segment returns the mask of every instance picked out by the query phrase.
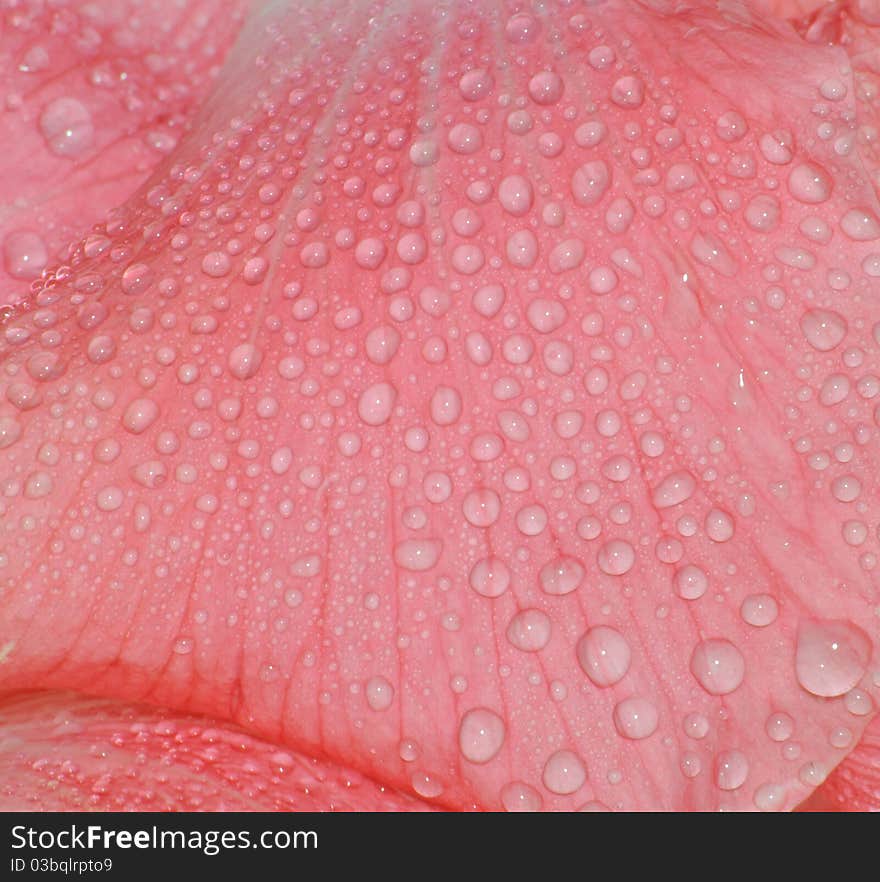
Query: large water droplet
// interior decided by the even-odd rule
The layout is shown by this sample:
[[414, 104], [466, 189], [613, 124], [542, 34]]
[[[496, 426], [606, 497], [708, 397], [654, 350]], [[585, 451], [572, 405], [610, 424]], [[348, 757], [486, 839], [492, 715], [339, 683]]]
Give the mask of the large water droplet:
[[688, 500], [694, 493], [696, 486], [693, 476], [688, 471], [680, 470], [669, 474], [660, 482], [654, 490], [652, 496], [653, 505], [657, 508], [665, 508], [674, 506]]
[[496, 557], [490, 557], [479, 560], [472, 568], [469, 575], [469, 584], [476, 593], [488, 598], [497, 598], [506, 591], [510, 583], [511, 577], [510, 571], [504, 561]]
[[487, 708], [476, 708], [464, 713], [459, 730], [459, 746], [462, 754], [468, 761], [478, 764], [488, 763], [499, 753], [505, 741], [506, 727], [500, 716]]
[[800, 326], [806, 340], [815, 349], [822, 352], [830, 351], [838, 346], [847, 334], [848, 326], [844, 317], [835, 311], [823, 309], [810, 309], [803, 314], [800, 321]]
[[44, 240], [35, 232], [23, 230], [9, 233], [4, 240], [3, 245], [4, 266], [9, 275], [16, 279], [29, 280], [38, 278], [49, 261], [49, 254]]
[[257, 373], [262, 362], [262, 352], [257, 347], [250, 343], [244, 343], [232, 349], [228, 358], [229, 372], [238, 379], [243, 380], [249, 379]]
[[640, 107], [644, 101], [645, 89], [643, 81], [635, 76], [627, 75], [620, 78], [613, 84], [610, 95], [612, 102], [621, 107], [632, 109]]
[[719, 789], [729, 791], [737, 789], [743, 785], [748, 777], [749, 765], [747, 757], [741, 751], [731, 750], [720, 753], [716, 758], [715, 771], [715, 782]]
[[867, 670], [873, 648], [870, 638], [861, 628], [842, 620], [804, 621], [798, 630], [795, 661], [797, 680], [803, 688], [814, 695], [822, 697], [834, 697], [843, 695], [856, 686]]
[[500, 796], [503, 807], [508, 812], [539, 812], [544, 804], [539, 792], [526, 783], [519, 781], [509, 783], [502, 788]]
[[385, 677], [380, 676], [376, 676], [369, 679], [365, 686], [365, 696], [368, 704], [372, 710], [379, 712], [387, 710], [392, 705], [395, 690], [392, 685]]
[[552, 631], [552, 622], [548, 615], [540, 610], [531, 608], [520, 611], [511, 620], [506, 630], [506, 636], [511, 645], [523, 652], [537, 652], [544, 648], [549, 641]]
[[358, 402], [358, 415], [363, 422], [370, 426], [380, 426], [389, 420], [395, 403], [397, 394], [395, 388], [389, 383], [381, 382], [372, 385], [363, 391]]
[[20, 438], [22, 431], [20, 423], [10, 417], [0, 417], [0, 450], [12, 445]]
[[620, 681], [628, 672], [631, 661], [631, 649], [625, 638], [615, 629], [608, 626], [597, 626], [588, 630], [579, 640], [576, 647], [576, 653], [581, 668], [594, 684], [600, 687], [608, 687]]
[[614, 707], [613, 718], [615, 727], [620, 735], [628, 739], [639, 740], [649, 737], [656, 731], [659, 723], [658, 711], [653, 703], [646, 699], [638, 697], [631, 697], [620, 702]]
[[826, 201], [830, 196], [833, 186], [832, 178], [826, 171], [817, 165], [810, 163], [805, 163], [793, 168], [788, 179], [788, 187], [792, 196], [799, 201], [808, 204], [816, 204]]
[[410, 539], [399, 543], [395, 546], [394, 558], [397, 565], [406, 570], [417, 572], [429, 570], [437, 564], [442, 550], [443, 545], [441, 541], [432, 539], [424, 540]]
[[846, 235], [855, 241], [870, 241], [880, 238], [880, 221], [873, 212], [863, 208], [854, 208], [846, 212], [842, 217], [840, 223], [841, 228]]
[[576, 203], [582, 206], [590, 206], [596, 204], [609, 188], [611, 181], [611, 170], [603, 160], [591, 160], [579, 167], [575, 172], [572, 178], [571, 187], [572, 194]]
[[159, 406], [151, 399], [139, 398], [130, 404], [123, 415], [122, 426], [133, 434], [141, 434], [155, 422], [159, 414]]
[[583, 786], [587, 779], [587, 771], [581, 759], [571, 750], [559, 750], [550, 756], [545, 764], [542, 777], [544, 785], [550, 792], [561, 795], [567, 795], [575, 792]]
[[697, 645], [691, 656], [690, 669], [694, 677], [707, 692], [713, 695], [724, 695], [732, 692], [740, 686], [745, 674], [745, 661], [741, 652], [728, 640], [715, 638], [705, 640]]
[[681, 597], [688, 600], [696, 600], [704, 595], [708, 587], [708, 579], [705, 571], [693, 564], [687, 564], [676, 571], [674, 578], [676, 593]]
[[41, 113], [39, 120], [39, 127], [50, 151], [61, 157], [74, 159], [82, 155], [92, 146], [94, 138], [94, 129], [91, 115], [87, 108], [78, 100], [66, 96], [50, 102]]
[[580, 561], [570, 556], [561, 556], [543, 566], [539, 574], [539, 580], [542, 590], [547, 594], [557, 596], [569, 594], [577, 589], [582, 583], [585, 571]]

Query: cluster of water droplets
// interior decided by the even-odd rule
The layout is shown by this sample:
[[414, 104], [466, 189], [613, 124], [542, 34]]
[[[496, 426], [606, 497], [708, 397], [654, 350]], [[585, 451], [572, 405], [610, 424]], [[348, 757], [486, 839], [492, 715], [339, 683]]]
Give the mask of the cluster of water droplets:
[[[394, 536], [391, 556], [402, 590], [459, 591], [463, 610], [489, 608], [504, 642], [499, 662], [507, 671], [544, 654], [567, 659], [560, 676], [544, 685], [554, 703], [584, 695], [604, 708], [603, 733], [631, 742], [687, 737], [679, 765], [684, 779], [708, 774], [722, 794], [749, 786], [757, 808], [782, 807], [784, 790], [751, 775], [747, 749], [707, 750], [719, 702], [763, 690], [751, 638], [788, 614], [777, 581], [741, 559], [755, 524], [772, 518], [766, 486], [751, 487], [735, 466], [724, 420], [755, 400], [757, 365], [740, 366], [731, 391], [687, 389], [679, 377], [711, 359], [691, 330], [667, 344], [664, 320], [726, 322], [727, 309], [797, 350], [796, 387], [780, 406], [789, 426], [810, 425], [792, 446], [822, 482], [819, 492], [840, 524], [845, 550], [876, 546], [877, 526], [863, 495], [864, 448], [880, 420], [880, 380], [873, 374], [880, 331], [846, 319], [880, 265], [869, 244], [880, 237], [880, 224], [870, 208], [835, 192], [854, 135], [843, 82], [823, 82], [815, 134], [825, 148], [808, 150], [790, 130], [758, 131], [733, 109], [693, 122], [680, 110], [680, 96], [622, 57], [605, 29], [578, 13], [556, 25], [519, 12], [502, 27], [512, 67], [468, 48], [453, 76], [417, 49], [330, 71], [284, 68], [284, 102], [260, 93], [271, 110], [261, 124], [235, 117], [204, 146], [199, 164], [176, 164], [145, 195], [146, 226], [122, 216], [83, 241], [67, 265], [34, 283], [32, 311], [5, 324], [5, 346], [27, 354], [6, 371], [0, 443], [14, 465], [3, 496], [28, 501], [17, 527], [29, 532], [65, 488], [64, 469], [88, 463], [87, 497], [64, 540], [75, 547], [124, 517], [134, 532], [115, 539], [123, 566], [133, 567], [150, 553], [141, 541], [176, 511], [171, 489], [187, 498], [194, 552], [208, 547], [214, 574], [234, 561], [238, 541], [230, 524], [255, 512], [253, 541], [273, 548], [300, 517], [303, 534], [258, 590], [280, 592], [278, 633], [307, 618], [341, 562], [323, 550], [336, 516], [378, 485], [402, 505], [370, 512]], [[863, 717], [873, 707], [864, 683], [873, 651], [869, 636], [850, 621], [804, 616], [781, 681]], [[585, 738], [546, 750], [538, 778], [503, 782], [495, 796], [507, 810], [540, 809], [550, 794], [599, 808], [591, 789], [600, 779]], [[664, 650], [703, 695], [703, 711], [675, 720], [627, 603], [647, 594], [657, 622], [688, 614], [703, 624], [687, 645]], [[456, 735], [465, 770], [488, 768], [515, 750], [515, 720], [453, 668], [447, 682], [460, 701]], [[62, 98], [47, 107], [38, 121], [50, 151], [69, 158], [93, 147], [95, 126], [80, 102]], [[380, 661], [355, 689], [366, 715], [395, 715], [405, 684]], [[417, 740], [406, 732], [398, 748], [414, 791], [427, 799], [443, 795], [445, 774], [431, 768]], [[29, 461], [19, 455], [33, 414], [61, 423], [68, 412], [77, 416]], [[862, 250], [862, 279], [826, 266], [825, 245], [832, 240]], [[775, 709], [765, 732], [797, 761], [795, 717]], [[176, 656], [191, 656], [211, 615], [204, 611], [174, 643]], [[21, 239], [7, 268], [39, 264], [36, 242]], [[361, 599], [363, 620], [384, 614], [388, 601], [377, 587]], [[441, 88], [433, 109], [397, 122], [402, 107]], [[163, 579], [184, 542], [173, 535], [152, 572]], [[264, 685], [290, 676], [282, 658], [259, 668]], [[555, 34], [561, 48], [552, 64], [528, 53]], [[453, 635], [469, 626], [464, 611], [444, 613], [441, 627]], [[357, 527], [351, 546], [368, 555], [367, 527]], [[805, 757], [800, 779], [810, 787], [821, 774]], [[764, 289], [753, 297], [738, 281], [743, 273]], [[648, 239], [672, 253], [668, 261], [653, 258]], [[327, 83], [344, 84], [338, 105], [327, 94]], [[864, 548], [858, 563], [871, 571], [875, 552]], [[829, 742], [841, 750], [851, 743], [836, 729]], [[721, 604], [734, 610], [726, 620], [710, 613]], [[829, 453], [821, 435], [840, 436]], [[611, 770], [603, 788], [626, 777]]]

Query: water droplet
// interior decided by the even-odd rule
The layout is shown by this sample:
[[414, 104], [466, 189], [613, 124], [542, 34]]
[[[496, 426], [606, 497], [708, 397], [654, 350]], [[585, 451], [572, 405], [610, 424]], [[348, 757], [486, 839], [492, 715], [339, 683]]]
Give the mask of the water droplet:
[[497, 598], [506, 591], [510, 584], [511, 578], [510, 570], [502, 560], [496, 557], [491, 557], [478, 560], [471, 569], [469, 576], [469, 584], [476, 593], [487, 598]]
[[205, 254], [202, 260], [201, 265], [202, 272], [206, 275], [212, 278], [221, 278], [227, 276], [231, 268], [231, 262], [229, 256], [223, 252], [219, 251], [213, 251]]
[[20, 423], [10, 417], [0, 417], [0, 449], [4, 449], [9, 447], [15, 443], [21, 436], [22, 431]]
[[500, 716], [487, 708], [478, 708], [467, 711], [464, 715], [461, 722], [458, 735], [460, 752], [471, 763], [482, 764], [490, 762], [500, 751], [505, 741], [506, 727]]
[[745, 597], [741, 605], [740, 614], [746, 623], [754, 627], [765, 627], [773, 623], [778, 615], [778, 604], [772, 596], [767, 594], [753, 594]]
[[636, 76], [628, 75], [618, 79], [613, 85], [611, 91], [611, 101], [621, 107], [631, 109], [639, 108], [644, 101], [645, 89], [643, 81]]
[[531, 43], [535, 41], [540, 30], [540, 24], [537, 19], [525, 12], [518, 12], [510, 17], [505, 26], [505, 36], [509, 42], [521, 45]]
[[687, 564], [676, 571], [674, 578], [674, 583], [677, 594], [685, 600], [696, 600], [704, 595], [708, 587], [708, 578], [704, 570], [694, 564]]
[[396, 389], [390, 384], [385, 382], [380, 382], [370, 386], [362, 392], [358, 402], [358, 415], [363, 422], [370, 426], [378, 426], [384, 424], [390, 419], [397, 395]]
[[559, 750], [552, 754], [546, 762], [543, 770], [542, 779], [545, 787], [554, 794], [563, 795], [573, 794], [585, 784], [587, 779], [587, 770], [579, 756], [570, 750]]
[[426, 571], [436, 566], [443, 548], [442, 541], [434, 539], [423, 540], [409, 539], [401, 542], [396, 545], [394, 553], [394, 558], [397, 565], [406, 570], [417, 572]]
[[831, 492], [834, 498], [841, 502], [848, 503], [854, 502], [860, 496], [861, 490], [861, 483], [854, 475], [842, 475], [834, 479], [831, 483]]
[[683, 727], [686, 734], [691, 738], [698, 740], [702, 739], [708, 734], [710, 726], [708, 719], [704, 715], [697, 713], [692, 713], [687, 715], [683, 722]]
[[548, 267], [553, 274], [561, 274], [575, 269], [582, 264], [586, 253], [584, 245], [580, 239], [573, 238], [564, 240], [553, 248], [548, 259]]
[[746, 121], [740, 114], [735, 111], [727, 111], [720, 116], [716, 122], [716, 133], [720, 139], [726, 142], [731, 143], [742, 139], [748, 131], [748, 125]]
[[9, 275], [16, 279], [25, 280], [31, 280], [39, 278], [43, 270], [47, 266], [49, 259], [48, 249], [44, 241], [36, 232], [28, 231], [16, 231], [8, 234], [4, 239], [3, 246], [4, 267]]
[[800, 326], [806, 340], [817, 351], [826, 352], [835, 348], [843, 341], [848, 329], [847, 323], [843, 316], [833, 310], [819, 309], [812, 309], [805, 312], [800, 319]]
[[597, 159], [586, 162], [577, 169], [572, 177], [571, 186], [572, 194], [576, 203], [582, 206], [591, 206], [599, 202], [611, 184], [611, 170], [604, 160]]
[[872, 641], [861, 628], [842, 620], [805, 621], [798, 629], [795, 662], [797, 680], [804, 689], [814, 695], [829, 698], [843, 695], [855, 687], [866, 672], [872, 654]]
[[696, 777], [702, 772], [702, 762], [698, 754], [691, 751], [687, 751], [681, 755], [680, 762], [680, 767], [683, 775], [687, 778], [691, 779]]
[[416, 794], [426, 799], [431, 799], [439, 797], [443, 792], [443, 786], [437, 778], [425, 772], [416, 772], [411, 777], [411, 784]]
[[576, 646], [576, 654], [581, 668], [593, 683], [600, 687], [608, 687], [620, 681], [628, 672], [631, 662], [631, 649], [625, 638], [615, 629], [608, 626], [597, 626], [588, 630], [579, 640]]
[[18, 71], [32, 73], [44, 70], [49, 66], [50, 60], [49, 53], [45, 47], [38, 44], [30, 47], [24, 53], [18, 66]]
[[566, 595], [576, 590], [582, 583], [585, 573], [582, 563], [575, 558], [568, 556], [561, 556], [544, 565], [539, 572], [539, 580], [542, 590], [549, 595], [557, 596]]
[[614, 707], [613, 717], [615, 728], [621, 736], [634, 740], [639, 740], [649, 737], [657, 730], [659, 722], [658, 712], [654, 704], [646, 699], [638, 697], [631, 697], [620, 702]]
[[151, 286], [153, 279], [153, 273], [151, 268], [147, 265], [143, 263], [135, 263], [128, 266], [123, 273], [121, 278], [120, 285], [124, 293], [130, 296], [135, 296], [143, 293]]
[[96, 504], [99, 510], [106, 512], [110, 512], [118, 510], [122, 505], [124, 501], [124, 493], [120, 488], [113, 486], [109, 486], [99, 491], [96, 497]]
[[78, 100], [68, 97], [61, 97], [49, 103], [43, 110], [39, 119], [39, 127], [50, 151], [59, 156], [71, 159], [75, 159], [82, 155], [92, 146], [94, 139], [94, 129], [91, 115], [87, 108]]
[[745, 673], [745, 660], [741, 652], [728, 640], [717, 638], [703, 640], [695, 648], [691, 656], [690, 669], [694, 677], [710, 695], [723, 695], [731, 693], [739, 687], [743, 681]]
[[751, 199], [744, 210], [744, 218], [748, 226], [757, 232], [765, 233], [774, 230], [778, 225], [781, 209], [779, 202], [775, 197], [765, 194], [759, 194]]
[[472, 300], [472, 304], [475, 310], [483, 317], [489, 319], [494, 318], [498, 313], [502, 307], [505, 301], [505, 290], [502, 285], [494, 284], [482, 286], [475, 291]]
[[789, 130], [778, 130], [771, 133], [766, 133], [761, 136], [758, 143], [759, 150], [766, 161], [774, 165], [785, 165], [791, 162], [794, 155], [793, 151], [794, 141], [793, 136]]
[[439, 426], [450, 426], [459, 420], [462, 410], [462, 403], [460, 394], [456, 388], [445, 386], [438, 386], [430, 401], [430, 411], [432, 420]]
[[370, 708], [377, 712], [381, 712], [387, 710], [392, 705], [395, 691], [391, 683], [385, 678], [381, 676], [376, 676], [369, 679], [365, 686], [365, 694], [366, 700]]
[[486, 528], [497, 522], [501, 511], [501, 502], [497, 493], [489, 488], [480, 488], [469, 493], [462, 502], [462, 511], [466, 520], [474, 527]]
[[780, 811], [784, 805], [785, 792], [783, 788], [777, 785], [767, 783], [762, 785], [756, 789], [753, 798], [754, 805], [761, 811], [766, 812]]
[[25, 481], [24, 494], [27, 498], [32, 499], [44, 498], [52, 493], [54, 486], [51, 475], [45, 471], [32, 472]]
[[159, 407], [153, 400], [141, 398], [134, 401], [127, 407], [122, 419], [122, 424], [124, 428], [133, 434], [141, 434], [153, 424], [159, 415]]
[[597, 562], [600, 570], [607, 575], [619, 576], [625, 574], [631, 570], [635, 561], [635, 553], [632, 545], [623, 540], [616, 539], [603, 544], [597, 555]]
[[737, 789], [745, 783], [749, 770], [749, 765], [746, 755], [736, 749], [718, 754], [715, 766], [715, 782], [719, 789], [729, 791]]
[[880, 220], [871, 212], [866, 209], [854, 208], [846, 212], [841, 219], [840, 224], [842, 230], [849, 238], [855, 241], [870, 241], [880, 238]]
[[833, 187], [832, 177], [823, 169], [814, 163], [807, 163], [793, 167], [788, 179], [788, 187], [791, 194], [796, 200], [806, 204], [816, 204], [824, 202], [830, 197]]
[[765, 731], [770, 739], [776, 742], [784, 742], [793, 736], [795, 726], [793, 718], [788, 714], [784, 712], [777, 712], [770, 715], [765, 722]]
[[595, 800], [591, 800], [580, 806], [577, 810], [578, 812], [589, 813], [599, 813], [610, 812], [610, 810], [604, 803]]
[[384, 365], [390, 362], [398, 350], [401, 340], [401, 334], [392, 326], [378, 326], [370, 331], [365, 338], [365, 352], [370, 361], [378, 365]]
[[505, 245], [505, 253], [510, 264], [515, 267], [523, 269], [529, 269], [535, 264], [539, 251], [538, 241], [530, 229], [522, 229], [511, 234], [508, 238]]
[[482, 146], [482, 135], [477, 127], [467, 123], [459, 123], [452, 127], [449, 132], [447, 138], [447, 142], [450, 148], [456, 153], [463, 155], [470, 155], [479, 151]]
[[250, 343], [244, 343], [232, 349], [228, 358], [228, 366], [231, 374], [239, 380], [251, 379], [257, 372], [262, 362], [262, 351]]
[[539, 609], [530, 608], [521, 611], [513, 616], [506, 630], [506, 636], [511, 645], [523, 652], [536, 652], [542, 650], [549, 642], [552, 631], [552, 625], [550, 617]]
[[652, 495], [652, 502], [655, 507], [661, 509], [677, 505], [690, 499], [696, 488], [695, 480], [689, 472], [681, 470], [668, 474], [655, 488]]
[[555, 72], [547, 71], [541, 71], [530, 79], [528, 86], [529, 95], [535, 103], [546, 106], [557, 102], [563, 94], [564, 86], [562, 79]]
[[696, 171], [690, 163], [675, 163], [669, 167], [666, 174], [665, 185], [668, 192], [673, 193], [683, 192], [695, 186], [698, 182], [698, 176]]
[[502, 788], [500, 796], [503, 807], [508, 812], [538, 812], [542, 809], [543, 801], [539, 793], [532, 786], [520, 781], [515, 781], [509, 783]]
[[846, 694], [844, 702], [847, 711], [855, 716], [865, 716], [872, 713], [874, 709], [874, 703], [872, 697], [866, 692], [860, 689], [852, 689]]
[[705, 519], [704, 526], [707, 534], [711, 540], [718, 543], [722, 543], [728, 541], [733, 537], [735, 529], [733, 519], [728, 513], [718, 509], [711, 509], [707, 514]]
[[492, 76], [485, 69], [478, 69], [469, 71], [463, 74], [459, 81], [459, 90], [462, 97], [468, 101], [476, 101], [488, 96], [492, 90], [494, 84]]

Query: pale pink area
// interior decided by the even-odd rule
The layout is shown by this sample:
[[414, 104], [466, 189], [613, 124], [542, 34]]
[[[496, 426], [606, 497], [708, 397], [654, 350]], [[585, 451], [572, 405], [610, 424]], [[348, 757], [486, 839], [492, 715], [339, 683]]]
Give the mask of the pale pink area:
[[[842, 6], [796, 28], [741, 3], [609, 3], [558, 3], [539, 15], [515, 4], [267, 5], [252, 14], [190, 129], [136, 194], [85, 236], [4, 322], [0, 382], [0, 625], [3, 686], [8, 690], [61, 689], [228, 721], [261, 742], [326, 761], [433, 806], [456, 809], [781, 810], [799, 805], [857, 745], [876, 713], [878, 683], [878, 426], [880, 422], [880, 224], [876, 192], [875, 33]], [[297, 790], [280, 779], [258, 804], [279, 807]], [[25, 768], [29, 746], [9, 764]]]

